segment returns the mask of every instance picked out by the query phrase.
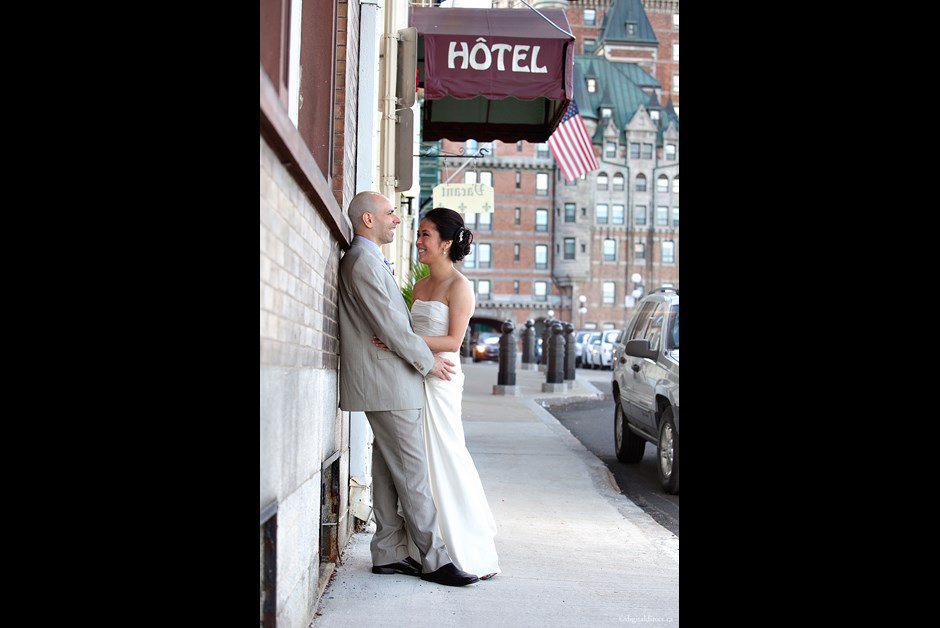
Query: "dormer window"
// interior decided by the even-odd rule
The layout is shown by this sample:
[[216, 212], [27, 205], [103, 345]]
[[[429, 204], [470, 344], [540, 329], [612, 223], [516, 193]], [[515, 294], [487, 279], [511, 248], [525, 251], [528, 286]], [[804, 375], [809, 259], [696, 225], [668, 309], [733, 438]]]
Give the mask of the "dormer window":
[[601, 115], [603, 119], [609, 119], [612, 115], [612, 109], [608, 107], [602, 107], [601, 110]]
[[590, 93], [596, 93], [597, 89], [597, 82], [596, 78], [590, 78], [590, 77], [586, 79], [587, 87], [587, 91]]
[[655, 109], [653, 109], [649, 111], [649, 112], [651, 120], [655, 123], [658, 123], [660, 119], [660, 111]]
[[637, 32], [637, 22], [625, 22], [625, 31], [627, 36], [636, 36]]

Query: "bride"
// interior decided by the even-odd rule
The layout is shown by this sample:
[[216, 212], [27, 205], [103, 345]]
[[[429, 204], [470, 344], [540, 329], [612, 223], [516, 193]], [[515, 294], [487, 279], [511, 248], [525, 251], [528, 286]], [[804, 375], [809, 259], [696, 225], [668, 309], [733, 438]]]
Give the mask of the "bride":
[[[487, 579], [501, 572], [493, 539], [497, 530], [478, 472], [466, 446], [462, 422], [462, 396], [464, 377], [458, 352], [475, 305], [471, 282], [453, 266], [471, 251], [472, 234], [465, 226], [462, 216], [454, 210], [440, 207], [430, 210], [419, 224], [416, 243], [419, 262], [428, 265], [430, 274], [413, 285], [412, 319], [415, 332], [423, 337], [430, 349], [457, 364], [457, 372], [449, 382], [438, 378], [425, 378], [424, 429], [432, 492], [438, 515], [440, 529], [449, 554], [460, 569]], [[377, 346], [384, 346], [379, 339], [372, 339]]]

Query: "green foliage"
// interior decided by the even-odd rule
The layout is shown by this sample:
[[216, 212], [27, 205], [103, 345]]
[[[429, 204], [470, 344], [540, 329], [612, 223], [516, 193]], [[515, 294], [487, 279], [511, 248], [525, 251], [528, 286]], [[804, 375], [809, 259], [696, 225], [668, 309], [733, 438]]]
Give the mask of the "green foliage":
[[410, 271], [405, 283], [401, 288], [401, 292], [404, 299], [409, 310], [411, 309], [413, 297], [413, 286], [418, 280], [429, 275], [429, 270], [428, 266], [414, 260], [411, 265]]

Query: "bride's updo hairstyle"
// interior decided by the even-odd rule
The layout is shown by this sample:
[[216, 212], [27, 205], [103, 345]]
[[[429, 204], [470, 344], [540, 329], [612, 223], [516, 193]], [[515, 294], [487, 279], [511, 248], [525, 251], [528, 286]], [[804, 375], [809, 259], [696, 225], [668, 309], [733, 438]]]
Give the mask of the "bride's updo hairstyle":
[[436, 227], [442, 241], [452, 240], [452, 244], [449, 250], [449, 258], [455, 262], [462, 260], [470, 251], [473, 238], [472, 232], [466, 228], [462, 215], [454, 210], [443, 207], [438, 207], [429, 211], [424, 217], [432, 222]]

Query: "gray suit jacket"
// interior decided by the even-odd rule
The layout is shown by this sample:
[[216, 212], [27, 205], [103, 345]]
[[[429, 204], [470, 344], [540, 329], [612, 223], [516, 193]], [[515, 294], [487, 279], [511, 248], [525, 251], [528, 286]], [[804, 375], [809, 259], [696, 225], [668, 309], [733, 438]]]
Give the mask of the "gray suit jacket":
[[[338, 289], [340, 350], [340, 409], [349, 411], [398, 410], [424, 407], [424, 379], [434, 362], [434, 356], [421, 337], [414, 333], [409, 312], [399, 288], [378, 251], [354, 238], [352, 245], [340, 262]], [[371, 340], [373, 335], [378, 336], [391, 350], [387, 352], [373, 346]]]

